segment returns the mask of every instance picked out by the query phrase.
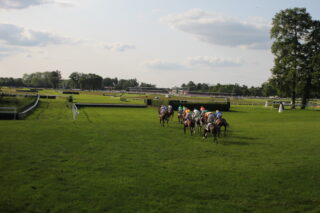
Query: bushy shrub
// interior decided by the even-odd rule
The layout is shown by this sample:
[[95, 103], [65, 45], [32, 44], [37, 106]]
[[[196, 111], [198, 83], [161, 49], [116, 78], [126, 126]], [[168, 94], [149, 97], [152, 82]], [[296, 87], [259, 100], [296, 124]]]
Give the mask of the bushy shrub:
[[73, 101], [73, 96], [69, 96], [68, 98], [68, 102], [72, 103]]

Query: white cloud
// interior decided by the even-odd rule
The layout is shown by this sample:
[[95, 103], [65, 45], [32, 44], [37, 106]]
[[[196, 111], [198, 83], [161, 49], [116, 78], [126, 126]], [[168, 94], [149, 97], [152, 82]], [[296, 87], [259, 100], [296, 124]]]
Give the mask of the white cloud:
[[7, 45], [18, 46], [45, 46], [51, 44], [56, 44], [69, 43], [73, 42], [70, 39], [59, 36], [57, 36], [51, 33], [32, 30], [29, 30], [22, 27], [11, 24], [0, 24], [0, 42]]
[[225, 67], [235, 67], [242, 66], [243, 62], [241, 59], [233, 59], [223, 58], [208, 56], [197, 56], [193, 57], [188, 58], [183, 62], [182, 63], [164, 60], [157, 59], [145, 62], [144, 66], [150, 69], [157, 70], [188, 70], [195, 69], [199, 68], [199, 66], [202, 68]]
[[237, 46], [246, 48], [257, 49], [266, 48], [270, 47], [270, 40], [269, 35], [270, 25], [264, 20], [262, 18], [256, 17], [251, 18], [245, 21], [215, 13], [208, 12], [201, 9], [193, 9], [183, 13], [163, 17], [161, 20], [166, 23], [172, 28], [192, 35], [196, 38], [202, 41], [217, 45], [229, 46], [233, 47]]
[[15, 47], [11, 47], [0, 45], [0, 59], [13, 55], [18, 52], [22, 52], [23, 50], [19, 48]]
[[198, 56], [194, 57], [189, 57], [188, 60], [190, 65], [195, 66], [199, 66], [197, 65], [208, 67], [232, 67], [241, 66], [242, 64], [241, 60], [239, 59], [228, 59], [216, 57], [206, 56]]
[[51, 0], [0, 0], [0, 8], [5, 9], [24, 9], [33, 6], [43, 5], [46, 4], [54, 4], [65, 7], [69, 6], [73, 6], [73, 4], [69, 2], [65, 1]]
[[130, 44], [118, 43], [112, 43], [108, 44], [105, 44], [104, 47], [109, 50], [114, 51], [124, 52], [124, 51], [132, 49], [135, 49], [135, 46]]
[[150, 69], [159, 70], [177, 70], [188, 69], [185, 66], [179, 63], [168, 61], [156, 59], [154, 60], [148, 61], [144, 63], [145, 66]]

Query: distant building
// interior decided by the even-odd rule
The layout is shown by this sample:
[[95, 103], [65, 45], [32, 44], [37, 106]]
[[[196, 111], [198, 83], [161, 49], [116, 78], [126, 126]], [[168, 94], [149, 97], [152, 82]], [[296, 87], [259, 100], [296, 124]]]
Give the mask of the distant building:
[[173, 87], [171, 93], [175, 95], [183, 95], [187, 94], [187, 90], [183, 88], [175, 87]]
[[206, 92], [190, 91], [186, 91], [186, 94], [191, 95], [207, 96], [217, 96], [221, 97], [232, 96], [236, 95], [233, 93], [229, 93], [213, 92]]
[[116, 87], [107, 86], [103, 88], [105, 89], [103, 90], [114, 90], [115, 88]]
[[164, 88], [160, 88], [148, 87], [129, 87], [129, 92], [140, 93], [161, 93], [165, 94], [169, 93], [168, 89]]

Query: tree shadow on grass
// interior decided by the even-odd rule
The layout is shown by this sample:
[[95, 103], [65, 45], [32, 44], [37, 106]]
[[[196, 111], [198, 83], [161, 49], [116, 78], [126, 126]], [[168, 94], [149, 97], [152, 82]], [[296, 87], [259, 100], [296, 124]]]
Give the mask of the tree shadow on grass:
[[259, 138], [254, 137], [240, 136], [229, 136], [231, 140], [226, 140], [221, 142], [225, 145], [238, 145], [242, 146], [249, 145], [263, 145], [262, 143], [258, 143]]
[[247, 113], [249, 112], [241, 111], [234, 110], [230, 110], [227, 112], [231, 112], [234, 113], [232, 112], [239, 113]]

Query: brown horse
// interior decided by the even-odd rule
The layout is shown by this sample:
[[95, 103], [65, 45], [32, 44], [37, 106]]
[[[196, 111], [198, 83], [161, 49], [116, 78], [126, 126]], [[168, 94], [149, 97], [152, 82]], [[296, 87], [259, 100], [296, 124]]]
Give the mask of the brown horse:
[[168, 108], [168, 112], [169, 120], [171, 117], [171, 120], [173, 120], [174, 114], [174, 110], [172, 108]]
[[229, 126], [229, 125], [226, 120], [227, 119], [222, 118], [218, 118], [215, 120], [215, 124], [219, 127], [218, 135], [220, 138], [220, 134], [221, 130], [220, 132], [222, 125], [224, 128], [224, 136], [226, 136], [227, 126]]
[[160, 121], [160, 125], [164, 127], [165, 126], [165, 122], [167, 122], [167, 126], [168, 126], [169, 118], [171, 117], [169, 117], [167, 112], [162, 112], [164, 113], [160, 113], [159, 116]]
[[204, 129], [203, 138], [204, 139], [208, 138], [207, 137], [207, 134], [210, 133], [212, 134], [213, 138], [213, 142], [219, 143], [218, 142], [217, 135], [219, 131], [219, 127], [214, 123], [208, 123]]
[[184, 132], [186, 135], [186, 129], [189, 128], [190, 130], [191, 137], [195, 132], [195, 123], [193, 119], [185, 119], [183, 123], [184, 127]]
[[181, 125], [182, 124], [184, 119], [183, 114], [183, 112], [178, 112], [177, 118], [178, 116], [178, 121]]

